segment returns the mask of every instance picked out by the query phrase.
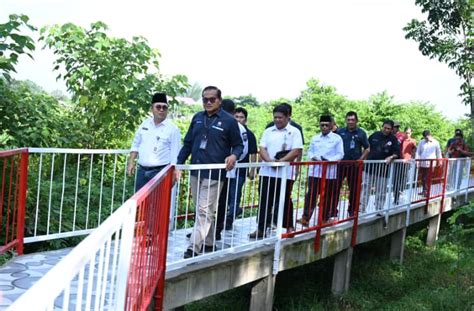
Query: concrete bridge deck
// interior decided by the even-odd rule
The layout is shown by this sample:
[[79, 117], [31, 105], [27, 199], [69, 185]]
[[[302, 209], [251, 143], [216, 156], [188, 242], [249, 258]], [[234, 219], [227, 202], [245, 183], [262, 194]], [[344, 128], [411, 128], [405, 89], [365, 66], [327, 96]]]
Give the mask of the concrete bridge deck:
[[[246, 248], [238, 248], [231, 253], [214, 252], [190, 262], [180, 261], [167, 267], [166, 278], [164, 309], [172, 309], [203, 298], [226, 291], [245, 284], [256, 282], [254, 289], [258, 294], [252, 296], [251, 309], [269, 309], [272, 303], [275, 278], [273, 272], [275, 249], [275, 240], [268, 240], [256, 245], [253, 244]], [[310, 232], [291, 238], [281, 240], [281, 247], [278, 262], [278, 272], [336, 255], [334, 278], [332, 288], [335, 293], [342, 292], [348, 287], [350, 276], [352, 221], [323, 229], [320, 250], [315, 254], [313, 248], [315, 232]], [[69, 249], [30, 254], [16, 257], [0, 268], [0, 310], [4, 310], [16, 299], [59, 261], [63, 257], [69, 253]], [[387, 226], [385, 228], [382, 216], [359, 216], [357, 244], [368, 242], [392, 234], [391, 257], [401, 259], [403, 255], [403, 245], [406, 228], [406, 209], [390, 210]], [[427, 213], [423, 202], [411, 206], [409, 225], [430, 219], [429, 239], [433, 242], [436, 238], [440, 217], [439, 213], [441, 200], [435, 200], [429, 204]], [[225, 231], [222, 241], [217, 244], [217, 249], [226, 249], [226, 241], [232, 239], [235, 246], [240, 238], [243, 246], [248, 239], [247, 234], [255, 229], [255, 217], [250, 217], [237, 221], [233, 231]], [[175, 230], [170, 236], [168, 251], [168, 260], [175, 261], [181, 258], [186, 246], [186, 241], [183, 237], [192, 229]], [[446, 197], [444, 210], [448, 211], [466, 202], [466, 194], [455, 197]]]

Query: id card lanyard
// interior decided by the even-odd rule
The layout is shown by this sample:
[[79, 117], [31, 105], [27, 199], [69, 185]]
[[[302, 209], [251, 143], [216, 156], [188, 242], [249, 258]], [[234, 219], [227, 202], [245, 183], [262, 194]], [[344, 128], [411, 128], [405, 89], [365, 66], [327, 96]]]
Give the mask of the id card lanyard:
[[209, 131], [210, 127], [212, 127], [216, 121], [218, 117], [216, 116], [208, 127], [207, 122], [208, 117], [206, 114], [204, 117], [204, 122], [205, 134], [204, 132], [201, 138], [200, 146], [199, 148], [203, 150], [205, 150], [207, 146], [208, 136]]

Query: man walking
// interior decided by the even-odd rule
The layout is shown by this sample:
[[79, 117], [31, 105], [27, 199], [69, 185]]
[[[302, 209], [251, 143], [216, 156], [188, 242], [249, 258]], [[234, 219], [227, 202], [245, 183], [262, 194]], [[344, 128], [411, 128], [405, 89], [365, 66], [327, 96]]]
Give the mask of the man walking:
[[[240, 176], [237, 176], [237, 169], [235, 168], [230, 171], [228, 171], [224, 180], [223, 187], [219, 197], [217, 212], [216, 233], [216, 240], [221, 240], [221, 232], [224, 227], [224, 221], [232, 223], [229, 219], [226, 219], [227, 207], [236, 201], [235, 193], [236, 181], [240, 183], [242, 178], [239, 179]], [[238, 160], [239, 164], [248, 154], [249, 143], [247, 130], [242, 124], [238, 123], [239, 128], [241, 137], [243, 142], [244, 148], [242, 153]], [[228, 113], [233, 116], [235, 112], [235, 104], [232, 100], [228, 99], [222, 99], [222, 110]], [[245, 174], [244, 176], [244, 182], [245, 180]], [[245, 169], [242, 170], [245, 172]]]
[[178, 154], [181, 144], [181, 136], [178, 127], [167, 118], [168, 108], [168, 104], [166, 94], [162, 93], [155, 93], [152, 98], [151, 104], [150, 108], [153, 116], [144, 120], [138, 129], [133, 140], [127, 168], [127, 172], [129, 176], [133, 175], [135, 168], [135, 160], [138, 156], [138, 167], [135, 188], [135, 192], [141, 188], [168, 164], [176, 164]]
[[[344, 156], [342, 160], [347, 161], [354, 161], [366, 159], [369, 152], [369, 144], [366, 132], [358, 127], [358, 117], [357, 113], [353, 111], [346, 112], [346, 128], [340, 128], [337, 133], [341, 136], [344, 148]], [[339, 194], [336, 197], [338, 203], [340, 191], [344, 181], [346, 178], [349, 192], [348, 203], [348, 212], [349, 216], [353, 216], [356, 205], [356, 200], [361, 190], [357, 180], [360, 173], [360, 169], [357, 163], [342, 162], [338, 167], [337, 189], [335, 193]]]
[[365, 212], [368, 204], [371, 192], [374, 192], [375, 196], [375, 207], [378, 211], [383, 210], [386, 201], [388, 176], [389, 172], [389, 164], [394, 160], [400, 157], [400, 145], [398, 140], [392, 133], [394, 122], [391, 120], [384, 120], [381, 131], [373, 133], [369, 138], [369, 149], [368, 160], [384, 160], [384, 163], [372, 163], [366, 166], [366, 170], [364, 173], [364, 182], [365, 190], [362, 191], [361, 206], [361, 212]]
[[[301, 132], [290, 124], [289, 109], [284, 105], [278, 105], [273, 110], [274, 125], [266, 129], [263, 134], [260, 143], [260, 157], [265, 162], [291, 162], [301, 156], [303, 145]], [[277, 167], [279, 168], [263, 166], [260, 170], [259, 199], [259, 205], [258, 226], [257, 230], [249, 235], [250, 238], [263, 238], [267, 231], [278, 218], [278, 212], [280, 197], [280, 191], [283, 173], [282, 172], [285, 168]], [[293, 231], [293, 213], [290, 201], [292, 182], [295, 178], [295, 174], [291, 167], [287, 167], [286, 172], [287, 177], [284, 204], [283, 227], [287, 227], [287, 231]]]
[[[425, 130], [422, 134], [424, 139], [420, 141], [419, 146], [416, 153], [416, 158], [419, 159], [425, 160], [442, 158], [442, 155], [440, 145], [438, 141], [432, 137], [430, 130]], [[422, 195], [426, 197], [429, 195], [429, 185], [431, 181], [429, 179], [430, 174], [430, 170], [434, 172], [434, 168], [439, 165], [434, 161], [419, 161], [419, 170], [421, 177], [422, 181], [423, 189]]]
[[[221, 109], [222, 99], [220, 90], [214, 86], [207, 86], [202, 93], [202, 98], [204, 111], [196, 113], [193, 117], [189, 128], [185, 137], [183, 146], [178, 156], [177, 164], [184, 164], [187, 158], [191, 155], [191, 164], [225, 163], [227, 172], [233, 169], [237, 160], [243, 152], [243, 144], [237, 122], [233, 117]], [[212, 248], [214, 244], [214, 229], [215, 216], [218, 200], [226, 173], [221, 170], [193, 170], [190, 177], [191, 189], [196, 213], [195, 224], [190, 239], [190, 243], [187, 250], [184, 254], [184, 259], [199, 255], [203, 249]], [[178, 178], [181, 172], [177, 171]]]
[[[337, 217], [338, 215], [337, 205], [338, 201], [337, 182], [337, 164], [328, 165], [326, 171], [325, 188], [321, 190], [321, 184], [323, 180], [323, 168], [321, 164], [308, 166], [309, 173], [308, 186], [308, 190], [305, 196], [305, 200], [303, 216], [298, 222], [304, 226], [308, 226], [317, 202], [318, 197], [321, 197], [321, 193], [324, 192], [323, 200], [322, 220], [326, 222]], [[308, 158], [312, 161], [340, 161], [344, 156], [343, 140], [340, 136], [332, 132], [333, 126], [333, 118], [328, 115], [321, 115], [319, 124], [321, 133], [314, 136], [311, 140], [310, 146], [308, 150]]]

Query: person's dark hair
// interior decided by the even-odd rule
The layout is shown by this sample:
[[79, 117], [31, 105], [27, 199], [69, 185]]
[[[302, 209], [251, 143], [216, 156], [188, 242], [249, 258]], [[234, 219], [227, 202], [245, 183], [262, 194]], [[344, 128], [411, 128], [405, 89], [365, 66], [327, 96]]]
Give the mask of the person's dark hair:
[[248, 113], [246, 109], [242, 107], [239, 107], [235, 109], [235, 113], [243, 113], [245, 117], [246, 120], [248, 116]]
[[411, 127], [407, 127], [404, 129], [404, 133], [405, 132], [410, 129], [413, 133], [413, 129]]
[[203, 96], [205, 91], [211, 90], [215, 90], [217, 93], [218, 98], [220, 99], [222, 98], [221, 95], [221, 90], [218, 88], [214, 86], [208, 86], [204, 88], [202, 92], [202, 96]]
[[288, 117], [289, 115], [290, 117], [290, 113], [287, 105], [281, 104], [279, 105], [278, 105], [273, 109], [273, 113], [281, 113]]
[[222, 106], [221, 106], [223, 110], [231, 114], [233, 114], [235, 111], [235, 102], [230, 99], [223, 99], [222, 102]]
[[282, 104], [278, 104], [286, 107], [287, 107], [288, 111], [288, 115], [291, 116], [292, 114], [292, 106], [290, 104], [286, 103], [280, 103]]
[[394, 126], [394, 121], [389, 119], [385, 119], [383, 122], [382, 126], [386, 125], [390, 125], [392, 129]]
[[422, 132], [422, 136], [426, 138], [427, 136], [431, 135], [431, 132], [429, 130], [425, 130]]
[[353, 111], [350, 111], [346, 113], [345, 118], [353, 116], [355, 117], [356, 121], [358, 121], [358, 117], [357, 113]]

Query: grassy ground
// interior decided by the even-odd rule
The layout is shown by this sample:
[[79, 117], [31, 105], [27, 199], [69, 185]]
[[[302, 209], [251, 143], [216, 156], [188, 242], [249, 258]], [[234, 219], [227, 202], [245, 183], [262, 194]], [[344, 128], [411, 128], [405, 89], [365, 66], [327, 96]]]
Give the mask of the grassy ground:
[[[438, 244], [433, 248], [426, 247], [424, 243], [426, 236], [426, 223], [419, 226], [410, 229], [406, 241], [404, 265], [393, 263], [388, 259], [389, 239], [383, 239], [357, 247], [354, 252], [351, 279], [351, 288], [347, 294], [339, 298], [332, 298], [330, 293], [333, 259], [331, 258], [281, 273], [277, 277], [274, 310], [421, 310], [474, 310], [474, 236], [466, 241], [461, 242], [457, 237], [452, 235], [447, 225], [443, 226]], [[186, 306], [184, 310], [248, 310], [251, 286], [247, 285], [236, 289]]]

